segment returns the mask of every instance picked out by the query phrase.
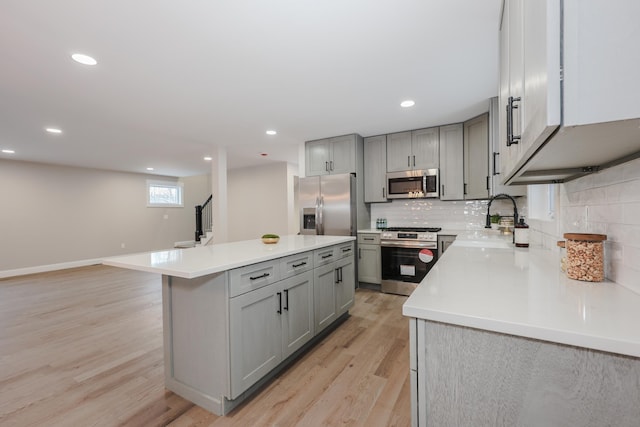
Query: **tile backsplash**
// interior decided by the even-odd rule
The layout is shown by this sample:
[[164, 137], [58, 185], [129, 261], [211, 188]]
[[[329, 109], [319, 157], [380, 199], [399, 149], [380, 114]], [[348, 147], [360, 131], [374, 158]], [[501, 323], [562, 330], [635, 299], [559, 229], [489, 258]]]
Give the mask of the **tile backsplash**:
[[607, 278], [640, 294], [640, 158], [560, 185], [557, 201], [557, 218], [555, 222], [543, 221], [530, 221], [532, 243], [538, 243], [555, 251], [555, 242], [563, 239], [563, 234], [569, 232], [606, 234], [605, 251], [605, 273]]
[[[442, 201], [438, 199], [402, 199], [387, 203], [377, 203], [371, 204], [371, 228], [376, 228], [376, 218], [386, 218], [388, 227], [404, 226], [409, 227], [440, 227], [446, 229], [466, 230], [481, 229], [485, 227], [488, 200], [456, 201]], [[498, 213], [505, 216], [513, 215], [513, 204], [508, 200], [499, 199], [494, 201], [491, 206], [491, 214]], [[526, 196], [516, 198], [519, 215], [526, 215]]]

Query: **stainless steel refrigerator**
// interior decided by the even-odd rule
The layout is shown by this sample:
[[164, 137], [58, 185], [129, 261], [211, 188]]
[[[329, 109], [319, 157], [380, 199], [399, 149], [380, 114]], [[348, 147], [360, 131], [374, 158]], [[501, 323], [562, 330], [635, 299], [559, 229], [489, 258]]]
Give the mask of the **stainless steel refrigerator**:
[[337, 235], [357, 235], [357, 218], [356, 177], [350, 174], [340, 174], [338, 175], [330, 175], [299, 178], [298, 187], [298, 204], [300, 211], [300, 234]]

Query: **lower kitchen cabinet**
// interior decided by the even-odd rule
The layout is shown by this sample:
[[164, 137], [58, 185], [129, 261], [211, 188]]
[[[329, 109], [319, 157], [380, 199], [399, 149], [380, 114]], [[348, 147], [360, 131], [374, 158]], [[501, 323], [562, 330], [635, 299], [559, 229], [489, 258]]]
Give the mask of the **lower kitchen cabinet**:
[[314, 269], [314, 276], [313, 280], [314, 294], [315, 327], [316, 331], [320, 331], [332, 323], [337, 318], [336, 303], [336, 271], [334, 262]]
[[231, 399], [235, 398], [277, 366], [282, 360], [282, 324], [281, 315], [277, 311], [279, 304], [279, 287], [277, 283], [241, 295], [231, 299], [229, 307], [230, 313], [230, 357], [231, 379]]
[[313, 311], [313, 276], [311, 270], [273, 284], [230, 299], [230, 327], [231, 398], [235, 398], [265, 375], [314, 336]]
[[444, 235], [438, 234], [438, 258], [441, 258], [444, 253], [453, 242], [455, 241], [456, 237], [455, 235]]
[[379, 233], [358, 233], [358, 281], [360, 282], [376, 284], [381, 284], [381, 258], [380, 235]]
[[579, 426], [584, 427], [617, 426], [634, 427], [638, 425], [640, 393], [638, 382], [640, 378], [640, 359], [623, 355], [428, 320], [410, 318], [410, 372], [413, 426]]
[[336, 311], [338, 317], [347, 312], [349, 308], [353, 306], [355, 295], [355, 267], [354, 256], [349, 256], [351, 257], [344, 258], [336, 262], [336, 268], [338, 272], [338, 279], [336, 283]]
[[348, 311], [354, 302], [355, 288], [355, 267], [353, 253], [353, 243], [334, 247], [331, 258], [325, 249], [316, 251], [315, 259], [336, 259], [314, 269], [313, 285], [315, 322], [314, 326], [317, 333], [327, 327], [340, 316]]

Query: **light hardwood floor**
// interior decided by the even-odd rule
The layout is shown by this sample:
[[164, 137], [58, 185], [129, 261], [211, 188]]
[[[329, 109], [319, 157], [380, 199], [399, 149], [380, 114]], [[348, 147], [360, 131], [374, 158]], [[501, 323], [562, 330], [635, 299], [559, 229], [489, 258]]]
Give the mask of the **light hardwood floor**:
[[350, 318], [242, 405], [225, 417], [218, 417], [164, 389], [162, 339], [161, 280], [159, 275], [101, 266], [80, 268], [0, 280], [0, 426], [195, 426], [319, 426], [323, 425], [382, 426], [410, 426], [410, 406], [408, 340], [408, 320], [401, 315], [401, 306], [407, 298], [361, 289], [356, 291], [356, 302]]

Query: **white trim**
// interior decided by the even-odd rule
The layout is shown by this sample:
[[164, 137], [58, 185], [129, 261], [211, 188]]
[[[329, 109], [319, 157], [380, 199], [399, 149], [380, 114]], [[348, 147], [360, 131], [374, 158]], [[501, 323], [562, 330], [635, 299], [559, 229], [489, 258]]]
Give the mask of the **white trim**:
[[46, 272], [93, 265], [102, 264], [102, 259], [98, 258], [96, 259], [91, 259], [75, 261], [53, 264], [30, 267], [8, 270], [4, 270], [0, 271], [0, 279], [5, 278], [25, 275]]

